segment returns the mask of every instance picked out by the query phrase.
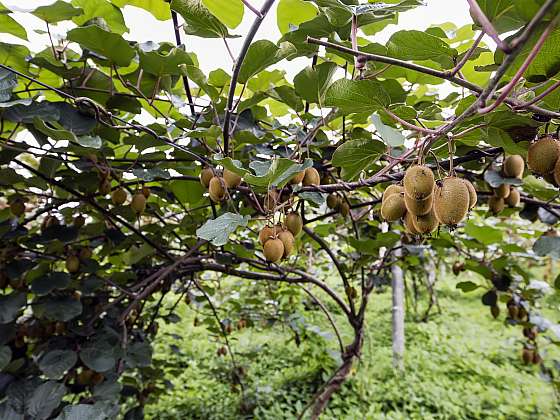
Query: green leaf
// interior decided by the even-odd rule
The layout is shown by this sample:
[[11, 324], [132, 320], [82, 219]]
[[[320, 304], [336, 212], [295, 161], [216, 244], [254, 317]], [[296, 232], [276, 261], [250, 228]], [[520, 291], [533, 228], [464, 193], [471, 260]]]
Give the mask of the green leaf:
[[302, 23], [310, 20], [317, 16], [317, 9], [310, 4], [310, 3], [303, 0], [280, 0], [277, 7], [277, 24], [281, 33], [284, 34], [297, 27]]
[[296, 93], [292, 87], [285, 85], [282, 86], [279, 86], [270, 91], [270, 96], [280, 102], [288, 106], [297, 112], [304, 111], [304, 105], [300, 97]]
[[213, 15], [217, 17], [221, 22], [230, 28], [234, 29], [242, 22], [244, 13], [244, 6], [241, 0], [202, 0], [203, 3]]
[[50, 5], [46, 6], [41, 6], [35, 9], [32, 14], [50, 24], [54, 24], [64, 20], [68, 20], [83, 13], [83, 9], [73, 7], [72, 5], [62, 0], [59, 0], [54, 3]]
[[208, 38], [221, 38], [230, 37], [226, 26], [205, 7], [202, 0], [171, 0], [171, 8], [179, 13], [185, 21], [184, 28], [185, 34]]
[[120, 350], [114, 345], [104, 340], [97, 339], [91, 342], [86, 346], [81, 349], [79, 354], [80, 358], [85, 365], [96, 372], [106, 372], [114, 367], [120, 354]]
[[12, 352], [9, 346], [3, 345], [4, 346], [0, 346], [0, 371], [1, 371], [7, 366], [8, 366], [11, 361], [12, 356]]
[[143, 70], [156, 76], [173, 75], [183, 75], [181, 68], [182, 65], [193, 65], [193, 62], [189, 54], [181, 48], [177, 47], [170, 43], [163, 43], [159, 45], [151, 42], [145, 44], [141, 44], [139, 54], [140, 66]]
[[22, 45], [11, 44], [7, 43], [0, 43], [0, 63], [10, 67], [16, 70], [23, 71], [23, 72], [27, 71], [28, 66], [27, 57], [31, 54], [28, 48]]
[[[507, 32], [521, 27], [525, 22], [520, 14], [518, 9], [514, 4], [518, 0], [477, 0], [478, 3], [481, 9], [499, 33]], [[525, 0], [521, 0], [523, 8], [527, 8], [529, 1]], [[533, 12], [530, 17], [534, 16]]]
[[171, 181], [170, 186], [171, 190], [179, 202], [193, 204], [199, 202], [202, 198], [205, 191], [204, 187], [198, 182], [186, 181], [180, 181]]
[[294, 86], [298, 95], [308, 102], [321, 104], [323, 102], [324, 94], [332, 79], [338, 67], [335, 63], [325, 62], [314, 67], [308, 66], [294, 77]]
[[38, 364], [39, 368], [48, 379], [58, 379], [62, 377], [64, 373], [72, 368], [76, 363], [78, 359], [76, 352], [69, 350], [52, 350], [45, 354], [39, 359]]
[[78, 404], [76, 405], [69, 405], [65, 406], [61, 413], [55, 420], [106, 420], [107, 416], [99, 405], [82, 404]]
[[70, 30], [67, 34], [67, 39], [71, 41], [79, 43], [82, 47], [95, 52], [105, 57], [110, 61], [119, 66], [126, 67], [130, 64], [135, 55], [135, 51], [124, 38], [118, 34], [107, 31], [96, 25], [88, 25], [90, 26], [80, 27]]
[[27, 32], [25, 28], [9, 15], [9, 10], [0, 3], [0, 33], [8, 33], [26, 41], [28, 40]]
[[545, 256], [549, 256], [556, 259], [560, 259], [560, 237], [554, 236], [545, 236], [543, 235], [536, 241], [533, 247], [533, 251], [539, 256], [543, 257]]
[[469, 281], [463, 281], [465, 282], [461, 282], [457, 283], [456, 288], [461, 290], [462, 292], [467, 293], [475, 290], [480, 287], [480, 286], [473, 282]]
[[367, 139], [354, 139], [346, 142], [339, 146], [333, 154], [332, 165], [342, 168], [342, 175], [345, 180], [351, 180], [357, 178], [361, 172], [372, 166], [386, 150], [386, 145], [379, 141]]
[[71, 278], [69, 274], [64, 272], [50, 272], [34, 280], [31, 285], [31, 289], [35, 294], [40, 295], [46, 295], [54, 290], [59, 289], [65, 289], [71, 283]]
[[400, 131], [392, 127], [386, 125], [382, 122], [380, 117], [374, 114], [371, 117], [372, 122], [374, 125], [378, 134], [383, 140], [386, 144], [394, 147], [401, 146], [405, 143], [405, 138]]
[[98, 136], [79, 136], [81, 137], [77, 137], [77, 142], [80, 146], [88, 148], [99, 149], [102, 147], [103, 143], [102, 139]]
[[72, 4], [82, 9], [83, 13], [71, 20], [79, 26], [83, 26], [87, 22], [93, 19], [102, 18], [112, 31], [121, 35], [128, 31], [123, 15], [120, 9], [110, 2], [106, 0], [72, 0]]
[[239, 83], [246, 83], [249, 79], [268, 67], [296, 53], [295, 47], [290, 42], [285, 42], [278, 46], [267, 40], [260, 40], [255, 42], [250, 46], [246, 56], [241, 66], [239, 77]]
[[53, 296], [49, 296], [45, 298], [41, 298], [33, 307], [33, 311], [36, 316], [54, 321], [61, 321], [66, 322], [78, 316], [82, 313], [82, 306], [81, 302], [70, 297], [64, 296], [57, 297]]
[[152, 348], [148, 342], [136, 342], [127, 347], [126, 361], [128, 365], [132, 368], [143, 367], [149, 367], [152, 362]]
[[324, 105], [328, 107], [335, 107], [345, 114], [354, 113], [371, 113], [385, 107], [389, 106], [391, 101], [389, 96], [380, 83], [372, 80], [356, 80], [340, 79], [333, 83], [328, 89], [325, 94], [325, 101]]
[[5, 69], [0, 69], [0, 102], [4, 102], [9, 101], [12, 95], [13, 90], [18, 83], [15, 73]]
[[114, 5], [122, 9], [126, 5], [134, 6], [145, 10], [152, 14], [155, 18], [161, 21], [165, 21], [171, 19], [170, 9], [169, 4], [166, 0], [110, 0]]
[[52, 413], [60, 404], [64, 395], [66, 394], [66, 388], [64, 384], [53, 381], [49, 381], [40, 385], [34, 389], [30, 399], [27, 403], [26, 411], [30, 418], [41, 420], [49, 418]]
[[430, 60], [441, 64], [446, 67], [453, 67], [453, 57], [457, 57], [458, 53], [455, 49], [449, 47], [447, 43], [437, 37], [421, 31], [413, 30], [405, 30], [394, 33], [390, 38], [387, 45], [389, 55], [393, 57], [405, 60]]
[[245, 227], [250, 219], [250, 215], [243, 216], [229, 212], [228, 212], [214, 219], [208, 220], [204, 225], [197, 229], [196, 234], [199, 238], [209, 241], [216, 246], [224, 246], [228, 241], [229, 235], [233, 233], [239, 227]]
[[33, 121], [35, 127], [38, 131], [55, 140], [68, 140], [73, 142], [77, 142], [77, 137], [70, 131], [66, 130], [57, 122], [50, 122], [49, 125], [44, 121], [36, 117]]
[[482, 226], [476, 225], [473, 221], [469, 221], [465, 226], [464, 230], [466, 234], [472, 237], [485, 245], [488, 245], [494, 243], [501, 243], [504, 239], [503, 231], [500, 230], [487, 225]]
[[23, 307], [27, 301], [25, 293], [15, 291], [11, 293], [6, 295], [0, 296], [0, 324], [5, 324], [9, 323], [13, 321], [17, 318], [18, 314]]
[[504, 178], [499, 171], [492, 170], [487, 170], [484, 174], [484, 180], [493, 188], [497, 188], [503, 184], [507, 184], [515, 186], [520, 186], [523, 182], [522, 180], [515, 178]]

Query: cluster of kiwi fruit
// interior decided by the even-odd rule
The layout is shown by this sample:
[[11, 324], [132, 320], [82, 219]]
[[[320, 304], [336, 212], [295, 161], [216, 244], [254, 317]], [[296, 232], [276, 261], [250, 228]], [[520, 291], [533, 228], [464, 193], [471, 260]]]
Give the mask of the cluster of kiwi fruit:
[[350, 212], [350, 206], [345, 198], [335, 193], [332, 193], [327, 196], [326, 204], [327, 202], [327, 207], [331, 209], [340, 213], [343, 217], [347, 217]]
[[18, 194], [14, 194], [9, 198], [8, 202], [10, 211], [14, 216], [19, 217], [25, 213], [26, 211], [26, 198]]
[[[493, 194], [488, 201], [490, 212], [496, 215], [500, 213], [504, 209], [506, 205], [510, 207], [515, 207], [519, 206], [521, 197], [519, 191], [514, 187], [508, 184], [502, 184], [497, 188], [493, 189]], [[501, 170], [501, 175], [505, 177], [521, 179], [523, 176], [525, 166], [525, 162], [522, 156], [518, 155], [510, 155], [505, 158]]]
[[555, 186], [560, 186], [560, 142], [549, 135], [536, 141], [529, 146], [527, 158], [527, 163], [529, 167], [534, 173], [543, 177], [548, 182]]
[[453, 176], [446, 177], [436, 183], [434, 175], [431, 169], [424, 165], [413, 165], [406, 170], [402, 185], [391, 184], [385, 191], [382, 198], [381, 215], [387, 221], [395, 221], [402, 219], [406, 231], [410, 234], [417, 235], [430, 233], [437, 229], [440, 224], [453, 227], [460, 223], [467, 215], [468, 211], [476, 205], [477, 195], [473, 185], [467, 180]]
[[228, 169], [224, 169], [221, 175], [212, 168], [206, 166], [201, 172], [199, 177], [202, 185], [208, 189], [210, 199], [214, 202], [218, 203], [224, 201], [227, 195], [228, 188], [236, 188], [241, 184], [242, 180], [241, 176]]
[[263, 253], [267, 261], [271, 263], [276, 263], [283, 259], [287, 258], [292, 252], [295, 246], [295, 237], [302, 231], [303, 223], [301, 216], [295, 212], [291, 212], [286, 215], [284, 224], [267, 225], [259, 232], [259, 241], [263, 248]]
[[92, 250], [87, 247], [83, 247], [78, 250], [73, 250], [69, 252], [66, 258], [65, 262], [65, 266], [67, 271], [72, 274], [76, 273], [80, 271], [81, 264], [89, 260], [92, 256]]
[[[133, 194], [131, 199], [129, 205], [133, 212], [138, 216], [144, 213], [146, 207], [147, 199], [151, 196], [151, 191], [149, 187], [143, 186], [140, 190]], [[121, 187], [118, 187], [111, 192], [111, 199], [112, 203], [116, 206], [121, 206], [126, 204], [128, 197], [128, 195], [125, 189]]]

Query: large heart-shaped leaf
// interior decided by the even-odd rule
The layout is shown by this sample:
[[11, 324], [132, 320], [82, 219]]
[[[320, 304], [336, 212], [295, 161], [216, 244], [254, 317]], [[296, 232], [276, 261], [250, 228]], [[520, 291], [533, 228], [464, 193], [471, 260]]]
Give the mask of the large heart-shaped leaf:
[[199, 238], [212, 242], [213, 245], [218, 246], [224, 246], [228, 241], [230, 233], [231, 234], [239, 227], [245, 227], [250, 219], [250, 215], [242, 216], [238, 214], [228, 212], [214, 219], [208, 220], [204, 225], [197, 229], [196, 234]]
[[128, 66], [135, 55], [135, 51], [124, 38], [118, 34], [107, 31], [96, 25], [89, 25], [89, 26], [74, 28], [67, 33], [68, 40], [78, 43], [84, 48], [92, 51], [106, 58], [113, 63], [119, 66], [124, 67]]
[[370, 80], [358, 80], [340, 79], [333, 83], [326, 92], [324, 105], [328, 107], [335, 107], [345, 114], [354, 113], [371, 113], [388, 106], [391, 101], [390, 97], [380, 83]]

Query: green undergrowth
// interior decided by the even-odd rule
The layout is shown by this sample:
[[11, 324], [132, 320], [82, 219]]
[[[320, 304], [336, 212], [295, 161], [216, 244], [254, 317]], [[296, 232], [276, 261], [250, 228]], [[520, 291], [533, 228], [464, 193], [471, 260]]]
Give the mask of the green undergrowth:
[[[367, 316], [367, 332], [361, 359], [354, 367], [351, 377], [331, 402], [323, 419], [553, 419], [559, 416], [551, 387], [539, 377], [538, 368], [523, 366], [520, 360], [521, 333], [519, 328], [504, 326], [504, 313], [495, 321], [480, 301], [481, 292], [463, 293], [453, 287], [458, 279], [452, 278], [437, 286], [442, 314], [433, 313], [428, 322], [417, 322], [408, 318], [406, 328], [405, 373], [395, 372], [392, 367], [391, 342], [391, 298], [389, 290], [372, 295]], [[325, 341], [320, 337], [329, 331], [329, 325], [318, 311], [304, 311], [303, 316], [318, 336], [311, 335], [298, 346], [292, 332], [285, 326], [246, 328], [231, 335], [231, 343], [236, 355], [236, 366], [241, 366], [243, 387], [237, 383], [230, 357], [217, 355], [217, 350], [222, 344], [203, 326], [193, 327], [194, 311], [181, 304], [177, 309], [182, 321], [161, 326], [155, 359], [166, 371], [167, 391], [149, 400], [146, 409], [147, 417], [155, 419], [294, 419], [335, 365], [337, 344], [333, 337]], [[350, 338], [340, 317], [338, 321], [345, 338]]]

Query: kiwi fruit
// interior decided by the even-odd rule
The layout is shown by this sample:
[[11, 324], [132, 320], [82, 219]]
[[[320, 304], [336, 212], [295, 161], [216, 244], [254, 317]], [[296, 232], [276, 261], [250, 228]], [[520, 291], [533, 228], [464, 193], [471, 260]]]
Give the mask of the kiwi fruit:
[[495, 196], [491, 196], [488, 202], [489, 208], [492, 214], [496, 215], [498, 214], [504, 209], [505, 205], [504, 199], [500, 197]]
[[127, 198], [127, 191], [122, 188], [118, 188], [113, 191], [111, 195], [111, 199], [114, 205], [121, 205], [125, 203]]
[[398, 220], [404, 216], [406, 212], [405, 200], [402, 193], [389, 195], [381, 207], [381, 214], [384, 219], [389, 222]]
[[407, 233], [414, 235], [418, 235], [420, 232], [417, 231], [415, 226], [414, 225], [414, 220], [415, 216], [410, 213], [406, 213], [403, 220], [403, 224]]
[[435, 183], [434, 175], [431, 169], [423, 165], [415, 165], [408, 168], [404, 177], [404, 188], [406, 193], [411, 197], [417, 199], [424, 199], [431, 195], [434, 189]]
[[509, 196], [511, 189], [510, 185], [508, 184], [501, 184], [499, 187], [494, 190], [494, 193], [497, 197], [505, 199], [506, 198]]
[[87, 369], [83, 369], [77, 376], [77, 383], [80, 385], [89, 385], [93, 376], [94, 372], [91, 370]]
[[241, 183], [242, 179], [239, 175], [232, 171], [228, 169], [224, 169], [223, 174], [223, 178], [225, 183], [228, 188], [234, 188], [238, 187]]
[[455, 177], [447, 177], [441, 181], [441, 185], [438, 185], [434, 193], [434, 202], [433, 204], [436, 217], [441, 224], [454, 226], [461, 222], [466, 216], [469, 209], [470, 200], [470, 196], [468, 188], [462, 179]]
[[269, 212], [274, 211], [275, 207], [278, 202], [280, 197], [279, 196], [278, 191], [274, 190], [269, 190], [264, 200], [264, 209]]
[[476, 190], [473, 185], [469, 180], [463, 179], [465, 180], [463, 180], [467, 187], [469, 192], [469, 210], [472, 210], [475, 206], [477, 202], [477, 194]]
[[268, 241], [268, 240], [273, 238], [276, 237], [279, 230], [277, 226], [266, 226], [260, 231], [259, 236], [259, 240], [262, 246], [263, 245]]
[[288, 230], [284, 230], [278, 234], [278, 239], [282, 242], [284, 250], [283, 254], [283, 258], [285, 258], [290, 255], [294, 248], [295, 240], [293, 234]]
[[146, 199], [150, 197], [151, 193], [151, 189], [149, 187], [145, 186], [143, 186], [141, 190], [141, 192], [146, 198]]
[[527, 365], [533, 362], [534, 353], [533, 350], [526, 347], [524, 347], [522, 351], [522, 359], [524, 364]]
[[25, 204], [23, 200], [19, 198], [18, 198], [13, 201], [9, 205], [11, 213], [15, 216], [19, 217], [25, 213], [25, 208], [26, 208]]
[[86, 220], [85, 217], [81, 215], [78, 215], [74, 217], [73, 222], [74, 227], [79, 228], [80, 228], [85, 225]]
[[340, 214], [344, 217], [347, 217], [350, 213], [350, 205], [345, 201], [341, 200], [341, 203], [339, 207]]
[[292, 233], [294, 237], [298, 235], [302, 230], [303, 226], [303, 221], [301, 217], [298, 213], [294, 212], [290, 212], [286, 217], [285, 223], [288, 230]]
[[138, 215], [142, 214], [145, 210], [146, 206], [146, 197], [141, 193], [137, 193], [132, 196], [132, 198], [130, 204], [130, 206], [134, 213]]
[[93, 254], [91, 249], [87, 247], [83, 247], [85, 248], [81, 248], [78, 254], [79, 260], [84, 261], [86, 261], [91, 258]]
[[546, 137], [539, 140], [530, 145], [528, 151], [528, 157], [527, 162], [530, 169], [537, 174], [543, 175], [551, 173], [554, 169], [557, 162], [560, 157], [560, 143], [551, 137]]
[[340, 197], [336, 194], [330, 193], [327, 197], [326, 204], [327, 202], [327, 207], [334, 210], [338, 210], [340, 206], [341, 202], [341, 201]]
[[199, 177], [200, 179], [200, 183], [206, 188], [210, 187], [209, 186], [210, 181], [214, 176], [214, 174], [211, 168], [207, 167], [203, 169], [202, 170]]
[[552, 175], [553, 175], [554, 181], [553, 185], [557, 185], [556, 186], [560, 185], [560, 157], [555, 165]]
[[304, 180], [305, 172], [306, 171], [301, 171], [297, 173], [291, 178], [289, 183], [294, 185], [296, 184], [300, 184]]
[[420, 216], [428, 214], [432, 210], [433, 200], [433, 194], [424, 199], [415, 199], [411, 197], [405, 192], [404, 197], [405, 202], [406, 210], [416, 216]]
[[423, 234], [427, 234], [432, 232], [438, 227], [439, 223], [437, 219], [433, 210], [432, 210], [425, 215], [419, 216], [412, 216], [412, 222], [413, 226], [418, 233]]
[[215, 176], [210, 179], [209, 185], [209, 195], [212, 201], [217, 202], [222, 202], [225, 197], [226, 191], [224, 187], [224, 180], [220, 177]]
[[58, 226], [60, 223], [57, 217], [55, 216], [50, 215], [46, 216], [41, 225], [41, 230], [43, 231], [54, 226]]
[[284, 246], [283, 242], [279, 239], [270, 239], [264, 244], [264, 248], [263, 252], [265, 257], [268, 262], [276, 263], [283, 257], [284, 253]]
[[80, 265], [80, 261], [78, 257], [74, 255], [71, 255], [67, 257], [65, 262], [66, 268], [69, 273], [75, 273], [79, 271]]
[[520, 179], [522, 178], [525, 166], [525, 161], [521, 155], [511, 155], [505, 158], [502, 168], [503, 174], [507, 177], [511, 177]]
[[111, 182], [109, 178], [107, 177], [108, 178], [104, 178], [100, 181], [98, 190], [101, 195], [106, 195], [110, 193], [111, 193]]
[[510, 207], [517, 207], [520, 203], [520, 194], [518, 190], [514, 188], [512, 188], [510, 193], [509, 196], [505, 199], [505, 203]]
[[390, 184], [385, 190], [382, 197], [382, 202], [384, 202], [387, 198], [389, 196], [396, 193], [404, 193], [404, 187], [396, 184]]
[[314, 168], [312, 167], [306, 169], [304, 173], [304, 177], [302, 181], [303, 186], [319, 185], [321, 184], [319, 172]]

